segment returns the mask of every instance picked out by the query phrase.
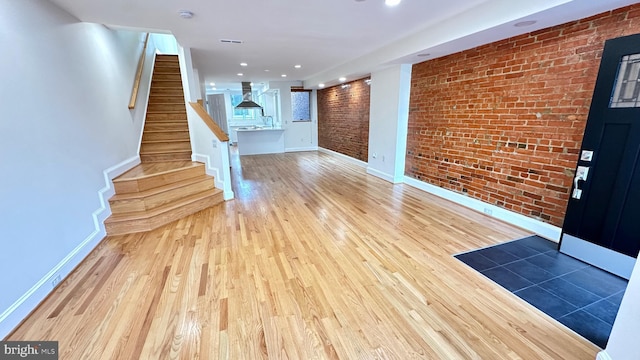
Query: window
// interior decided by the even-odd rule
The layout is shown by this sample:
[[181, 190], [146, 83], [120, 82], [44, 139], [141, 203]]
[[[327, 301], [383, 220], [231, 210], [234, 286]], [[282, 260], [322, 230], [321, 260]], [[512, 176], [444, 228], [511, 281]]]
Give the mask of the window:
[[236, 109], [235, 106], [242, 102], [243, 98], [243, 94], [237, 93], [239, 94], [230, 94], [231, 98], [231, 104], [234, 108], [233, 109], [233, 118], [240, 120], [253, 120], [256, 118], [256, 114], [255, 109], [246, 108], [244, 109]]
[[311, 91], [307, 90], [293, 89], [291, 93], [292, 107], [293, 121], [311, 121], [310, 108], [310, 99]]
[[619, 65], [618, 74], [614, 88], [610, 104], [610, 107], [615, 108], [640, 107], [640, 101], [639, 97], [640, 93], [640, 54], [632, 54], [623, 57]]

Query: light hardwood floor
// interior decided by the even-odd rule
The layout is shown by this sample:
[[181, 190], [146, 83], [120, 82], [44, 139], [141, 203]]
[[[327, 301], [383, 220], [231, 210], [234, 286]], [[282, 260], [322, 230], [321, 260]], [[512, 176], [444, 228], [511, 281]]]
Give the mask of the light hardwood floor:
[[9, 340], [59, 340], [62, 359], [414, 359], [595, 359], [598, 348], [452, 257], [453, 254], [525, 236], [529, 233], [404, 185], [394, 185], [365, 174], [365, 170], [328, 154], [309, 152], [244, 157], [232, 159], [236, 199], [207, 209], [150, 232], [106, 238], [72, 275], [16, 330]]

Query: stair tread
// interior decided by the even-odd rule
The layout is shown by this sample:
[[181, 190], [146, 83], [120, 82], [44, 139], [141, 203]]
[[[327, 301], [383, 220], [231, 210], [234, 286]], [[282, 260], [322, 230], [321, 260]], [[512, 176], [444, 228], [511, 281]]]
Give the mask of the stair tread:
[[204, 164], [198, 162], [182, 160], [183, 161], [174, 161], [150, 163], [141, 163], [114, 179], [113, 182], [122, 181], [127, 181], [136, 180], [169, 173], [197, 167], [200, 167], [204, 168]]
[[173, 154], [188, 153], [186, 152], [191, 153], [191, 148], [183, 150], [140, 150], [140, 155], [147, 155], [166, 154]]
[[111, 223], [142, 219], [147, 219], [167, 212], [176, 209], [185, 205], [205, 198], [214, 196], [222, 193], [222, 190], [217, 188], [206, 190], [184, 197], [179, 200], [159, 206], [150, 210], [113, 214], [105, 220], [105, 223]]
[[155, 118], [146, 120], [145, 124], [156, 125], [160, 126], [161, 125], [180, 125], [185, 127], [186, 128], [188, 124], [188, 122], [186, 118], [185, 119], [179, 118], [181, 119], [172, 119], [158, 118]]
[[144, 140], [143, 138], [142, 144], [146, 144], [145, 143], [149, 144], [168, 143], [179, 143], [190, 142], [190, 140], [188, 139], [173, 139], [153, 140]]
[[178, 124], [148, 124], [147, 128], [154, 128], [152, 129], [159, 128], [168, 129], [171, 131], [182, 131], [183, 128], [186, 127], [186, 126]]
[[[187, 119], [147, 119], [147, 121], [145, 121], [145, 124], [156, 125], [181, 125], [186, 127], [188, 124]], [[185, 130], [181, 130], [184, 131], [188, 131], [186, 128]]]
[[211, 181], [213, 185], [214, 178], [205, 174], [203, 174], [198, 176], [182, 180], [172, 183], [156, 187], [146, 190], [137, 192], [117, 194], [113, 195], [108, 201], [114, 201], [129, 200], [145, 198], [146, 197], [182, 187], [200, 182], [207, 181]]
[[184, 132], [188, 133], [188, 129], [180, 130], [169, 130], [163, 129], [165, 130], [145, 130], [145, 132], [150, 133], [175, 133]]
[[[166, 129], [166, 130], [171, 131], [188, 131], [187, 129], [188, 125], [187, 124], [172, 122], [148, 122], [144, 125], [147, 125], [155, 129], [160, 127], [165, 128], [170, 127], [170, 129]], [[157, 131], [155, 130], [149, 130], [152, 131]]]
[[[173, 107], [167, 108], [159, 108], [156, 103], [156, 105], [150, 106], [147, 109], [147, 114], [155, 115], [160, 114], [181, 114], [186, 113], [186, 108], [184, 104], [180, 105], [176, 104], [169, 104]], [[175, 108], [176, 106], [180, 106], [180, 108]]]
[[[150, 118], [146, 119], [146, 122], [153, 122], [162, 123], [160, 122], [169, 123], [182, 123], [187, 124], [188, 120], [186, 116], [185, 117], [171, 116], [173, 118], [168, 118], [164, 116], [153, 116]], [[160, 115], [165, 114], [163, 113], [161, 114], [154, 114], [156, 115]]]

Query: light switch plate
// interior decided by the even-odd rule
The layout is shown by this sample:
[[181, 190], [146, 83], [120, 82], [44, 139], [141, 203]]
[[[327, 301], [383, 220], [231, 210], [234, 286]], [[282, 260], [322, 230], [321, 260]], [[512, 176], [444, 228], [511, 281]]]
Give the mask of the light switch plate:
[[593, 151], [587, 150], [583, 150], [581, 153], [580, 160], [589, 162], [592, 161], [593, 155]]

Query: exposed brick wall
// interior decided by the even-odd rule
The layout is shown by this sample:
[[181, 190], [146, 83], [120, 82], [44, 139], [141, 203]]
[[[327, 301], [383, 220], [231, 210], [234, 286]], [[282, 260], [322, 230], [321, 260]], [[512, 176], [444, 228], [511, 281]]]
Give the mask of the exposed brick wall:
[[364, 79], [346, 83], [351, 87], [343, 89], [341, 85], [317, 91], [318, 103], [318, 143], [320, 147], [332, 150], [363, 161], [368, 161], [369, 113], [370, 99], [370, 86], [365, 83]]
[[562, 225], [572, 180], [605, 40], [640, 32], [640, 5], [634, 5], [600, 15], [504, 40], [441, 58], [413, 65], [406, 168], [407, 175], [444, 188], [467, 194], [472, 197], [558, 226]]

